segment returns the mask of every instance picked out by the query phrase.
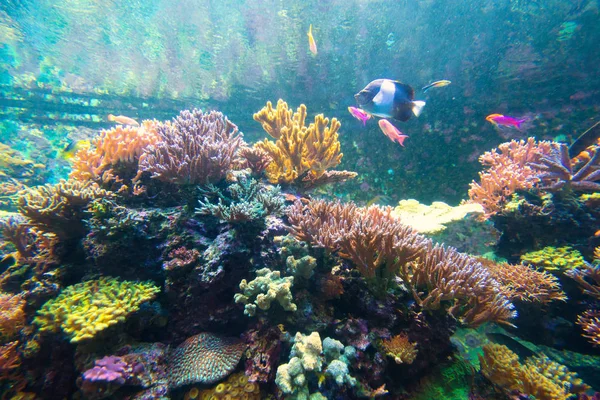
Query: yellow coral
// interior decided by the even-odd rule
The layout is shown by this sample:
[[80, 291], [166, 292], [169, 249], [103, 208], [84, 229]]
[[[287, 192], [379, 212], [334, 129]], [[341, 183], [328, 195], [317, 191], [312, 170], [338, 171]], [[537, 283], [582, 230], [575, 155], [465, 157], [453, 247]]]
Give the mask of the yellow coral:
[[588, 388], [581, 379], [577, 378], [576, 374], [571, 372], [564, 366], [552, 361], [543, 355], [528, 358], [524, 365], [520, 363], [517, 355], [505, 346], [497, 344], [488, 344], [483, 347], [483, 355], [479, 355], [482, 374], [492, 382], [508, 391], [516, 390], [528, 395], [532, 395], [539, 400], [566, 400], [574, 393], [582, 393]]
[[91, 339], [99, 332], [119, 322], [124, 321], [127, 315], [138, 310], [140, 304], [153, 298], [161, 289], [149, 282], [141, 282], [119, 281], [113, 278], [104, 277], [97, 280], [91, 280], [65, 288], [57, 298], [48, 301], [42, 307], [33, 321], [40, 326], [40, 331], [57, 332], [60, 328], [69, 336], [71, 342], [78, 342], [85, 339]]
[[387, 355], [392, 357], [397, 364], [405, 363], [406, 364], [411, 364], [416, 358], [418, 351], [416, 348], [417, 343], [410, 342], [406, 334], [400, 334], [382, 341], [381, 345]]
[[575, 250], [568, 246], [557, 248], [550, 246], [537, 251], [527, 253], [521, 256], [521, 261], [531, 264], [549, 271], [562, 271], [569, 270], [583, 266], [585, 264], [585, 260], [579, 251]]
[[261, 398], [260, 388], [257, 382], [249, 382], [243, 371], [235, 374], [230, 375], [227, 380], [218, 384], [214, 387], [210, 389], [206, 389], [199, 392], [197, 388], [193, 387], [183, 396], [185, 400], [201, 399], [212, 400], [224, 399], [239, 400], [260, 400]]
[[27, 159], [18, 151], [0, 142], [0, 177], [5, 177], [18, 179], [22, 183], [27, 184], [31, 184], [31, 181], [39, 177], [39, 173], [45, 170], [46, 166]]
[[326, 171], [340, 164], [343, 155], [340, 150], [340, 145], [337, 132], [341, 125], [336, 118], [329, 119], [320, 114], [315, 117], [314, 123], [305, 127], [306, 111], [306, 106], [302, 104], [294, 114], [288, 107], [287, 103], [280, 99], [275, 110], [269, 101], [266, 107], [254, 115], [254, 119], [262, 125], [264, 130], [277, 141], [275, 142], [266, 139], [262, 142], [257, 143], [255, 147], [268, 153], [272, 160], [266, 168], [266, 175], [271, 183], [286, 184], [291, 184], [305, 188], [308, 188], [335, 181], [342, 181], [355, 176], [355, 173], [347, 171]]
[[463, 219], [469, 214], [483, 214], [484, 210], [483, 206], [477, 203], [464, 203], [458, 206], [453, 207], [443, 202], [434, 202], [429, 206], [420, 203], [416, 200], [410, 199], [400, 201], [398, 206], [393, 210], [392, 215], [399, 218], [402, 223], [411, 227], [421, 233], [429, 233], [427, 234], [437, 233], [446, 229], [445, 224]]

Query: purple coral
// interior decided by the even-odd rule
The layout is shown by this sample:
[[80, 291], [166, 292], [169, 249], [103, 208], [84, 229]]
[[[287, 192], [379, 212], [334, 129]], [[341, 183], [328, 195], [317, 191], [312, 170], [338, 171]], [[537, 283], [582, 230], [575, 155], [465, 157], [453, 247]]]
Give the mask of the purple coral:
[[184, 110], [172, 122], [158, 125], [157, 130], [159, 141], [154, 145], [146, 148], [140, 159], [139, 167], [141, 171], [150, 172], [153, 178], [163, 181], [182, 185], [215, 183], [223, 179], [236, 161], [237, 151], [243, 144], [242, 134], [238, 132], [237, 126], [229, 121], [222, 113], [214, 111], [204, 114], [201, 110], [196, 109], [192, 111]]
[[539, 163], [531, 163], [530, 166], [539, 170], [537, 177], [542, 181], [544, 190], [556, 191], [561, 189], [566, 186], [578, 191], [588, 191], [586, 192], [600, 191], [600, 160], [600, 149], [597, 148], [593, 156], [584, 164], [580, 168], [576, 170], [569, 156], [568, 148], [565, 144], [561, 144], [554, 148], [551, 154], [546, 156], [542, 156]]
[[114, 383], [123, 384], [126, 382], [129, 371], [129, 365], [121, 357], [115, 356], [107, 356], [95, 361], [95, 366], [83, 373], [83, 378], [89, 381], [96, 382], [100, 381]]

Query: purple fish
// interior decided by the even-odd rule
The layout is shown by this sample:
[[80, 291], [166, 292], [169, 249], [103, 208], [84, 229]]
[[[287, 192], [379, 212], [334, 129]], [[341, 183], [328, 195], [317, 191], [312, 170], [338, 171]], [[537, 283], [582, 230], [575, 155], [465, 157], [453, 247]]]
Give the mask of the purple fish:
[[366, 126], [366, 121], [371, 118], [371, 115], [367, 113], [363, 110], [359, 108], [353, 107], [348, 107], [348, 111], [357, 119], [363, 122], [363, 126]]

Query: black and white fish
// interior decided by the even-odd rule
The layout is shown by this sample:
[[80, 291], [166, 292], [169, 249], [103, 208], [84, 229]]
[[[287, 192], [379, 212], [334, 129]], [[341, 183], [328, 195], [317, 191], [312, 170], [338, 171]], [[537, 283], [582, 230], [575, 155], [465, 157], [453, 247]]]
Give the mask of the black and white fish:
[[392, 118], [402, 121], [406, 121], [410, 119], [413, 114], [418, 117], [425, 105], [424, 101], [414, 100], [414, 91], [412, 87], [401, 82], [388, 79], [378, 79], [371, 82], [362, 90], [354, 96], [360, 108], [372, 115], [384, 118]]

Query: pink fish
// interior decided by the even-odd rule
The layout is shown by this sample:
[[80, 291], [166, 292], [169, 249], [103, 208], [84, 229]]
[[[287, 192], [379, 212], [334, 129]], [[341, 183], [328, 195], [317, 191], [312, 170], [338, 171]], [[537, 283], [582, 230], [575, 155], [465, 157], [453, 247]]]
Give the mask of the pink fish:
[[366, 126], [366, 121], [371, 118], [371, 115], [367, 113], [363, 110], [359, 108], [353, 107], [348, 107], [348, 111], [357, 119], [363, 122], [363, 126]]
[[525, 118], [521, 119], [517, 119], [509, 116], [505, 116], [500, 114], [491, 114], [486, 117], [487, 121], [492, 123], [496, 125], [507, 126], [513, 126], [520, 129], [522, 123], [526, 122]]
[[404, 147], [403, 142], [408, 136], [403, 134], [387, 120], [383, 119], [379, 119], [378, 123], [381, 130], [392, 142], [397, 142]]

